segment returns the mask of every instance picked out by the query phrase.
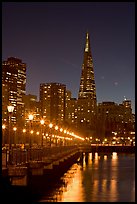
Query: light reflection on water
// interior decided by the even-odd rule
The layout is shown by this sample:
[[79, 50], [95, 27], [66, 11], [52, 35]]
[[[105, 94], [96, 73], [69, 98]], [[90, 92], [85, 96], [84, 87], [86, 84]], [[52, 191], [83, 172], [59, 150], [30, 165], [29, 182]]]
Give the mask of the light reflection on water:
[[89, 153], [87, 158], [85, 154], [81, 163], [75, 163], [64, 175], [59, 182], [62, 182], [60, 186], [57, 185], [52, 192], [48, 195], [44, 194], [38, 202], [134, 202], [135, 200], [135, 154], [118, 154], [115, 152], [113, 152], [112, 155], [101, 154], [95, 153], [96, 154]]

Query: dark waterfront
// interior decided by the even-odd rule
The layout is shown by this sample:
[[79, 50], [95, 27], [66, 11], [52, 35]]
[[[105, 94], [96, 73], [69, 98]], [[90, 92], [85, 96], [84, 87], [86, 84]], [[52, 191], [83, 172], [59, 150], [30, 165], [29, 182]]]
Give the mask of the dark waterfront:
[[95, 153], [94, 158], [90, 152], [87, 159], [84, 154], [83, 162], [79, 162], [74, 164], [64, 175], [58, 182], [53, 184], [52, 188], [48, 190], [45, 189], [45, 193], [38, 198], [37, 202], [135, 202], [135, 154], [131, 154], [119, 153], [113, 152], [111, 156], [110, 154], [107, 155]]

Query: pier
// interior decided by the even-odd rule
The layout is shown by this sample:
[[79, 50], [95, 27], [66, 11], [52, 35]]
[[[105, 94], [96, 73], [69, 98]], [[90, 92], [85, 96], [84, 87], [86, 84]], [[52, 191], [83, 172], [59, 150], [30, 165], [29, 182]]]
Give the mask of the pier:
[[13, 186], [30, 186], [31, 188], [36, 185], [34, 184], [39, 182], [41, 183], [43, 180], [48, 181], [56, 178], [61, 176], [74, 162], [76, 162], [79, 157], [84, 153], [91, 153], [89, 152], [96, 153], [94, 152], [102, 153], [100, 152], [106, 153], [110, 153], [114, 152], [121, 153], [135, 153], [135, 146], [103, 146], [81, 145], [75, 145], [73, 146], [48, 147], [47, 147], [36, 149], [38, 148], [32, 149], [13, 149], [11, 153], [10, 151], [11, 157], [11, 163], [7, 164], [8, 161], [6, 161], [9, 156], [9, 152], [6, 150], [2, 152], [2, 176], [6, 179], [4, 180], [9, 180], [10, 184]]
[[47, 189], [63, 175], [74, 163], [83, 159], [83, 154], [87, 154], [92, 152], [93, 154], [96, 152], [106, 154], [112, 154], [112, 152], [123, 153], [135, 153], [135, 146], [98, 146], [86, 145], [81, 145], [66, 146], [50, 147], [45, 147], [37, 149], [38, 148], [26, 149], [13, 149], [11, 153], [11, 162], [9, 165], [6, 160], [7, 158], [7, 161], [9, 157], [9, 153], [6, 149], [2, 151], [2, 182], [3, 180], [2, 187], [2, 192], [3, 196], [9, 195], [14, 197], [23, 197], [24, 200], [26, 196], [32, 197], [31, 195], [35, 196], [41, 194], [43, 190]]

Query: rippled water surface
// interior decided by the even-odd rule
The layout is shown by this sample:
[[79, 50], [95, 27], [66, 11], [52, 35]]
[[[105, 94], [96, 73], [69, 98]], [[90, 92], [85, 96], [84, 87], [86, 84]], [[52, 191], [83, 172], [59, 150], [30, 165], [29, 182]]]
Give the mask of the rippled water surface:
[[55, 183], [53, 187], [49, 192], [45, 191], [44, 195], [37, 201], [42, 202], [134, 202], [135, 200], [135, 154], [118, 154], [115, 152], [113, 152], [112, 155], [101, 155], [89, 153], [87, 158], [85, 154], [82, 161], [74, 164], [64, 175], [57, 183]]

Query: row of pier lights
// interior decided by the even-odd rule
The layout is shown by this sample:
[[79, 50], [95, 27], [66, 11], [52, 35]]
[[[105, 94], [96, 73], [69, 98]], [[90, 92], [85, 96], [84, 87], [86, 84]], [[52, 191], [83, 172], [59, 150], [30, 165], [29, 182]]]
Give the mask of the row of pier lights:
[[[51, 146], [53, 140], [54, 141], [54, 145], [58, 145], [73, 144], [76, 142], [76, 139], [83, 141], [87, 144], [87, 142], [91, 144], [95, 143], [98, 144], [105, 144], [110, 143], [106, 137], [102, 142], [99, 138], [94, 138], [92, 137], [88, 138], [84, 138], [77, 135], [73, 132], [69, 130], [69, 131], [63, 127], [63, 128], [55, 124], [49, 123], [43, 119], [39, 120], [40, 127], [37, 128], [37, 129], [33, 127], [33, 123], [34, 115], [29, 113], [28, 117], [29, 127], [27, 128], [23, 128], [21, 131], [21, 128], [19, 132], [17, 128], [18, 127], [11, 127], [11, 117], [14, 110], [14, 106], [11, 105], [7, 106], [7, 107], [9, 115], [8, 134], [8, 140], [7, 145], [11, 151], [12, 143], [16, 148], [19, 143], [23, 149], [25, 144], [28, 144], [29, 148], [33, 148], [32, 147], [34, 143], [33, 141], [34, 135], [37, 136], [37, 140], [36, 144], [41, 142], [40, 146], [43, 147], [43, 144], [47, 143], [46, 144], [46, 145]], [[122, 144], [121, 141], [125, 143], [125, 138], [122, 137], [118, 138], [117, 136], [117, 132], [112, 132], [114, 135], [111, 139], [111, 145], [114, 145], [120, 143]], [[2, 127], [3, 131], [3, 135], [2, 142], [5, 146], [5, 142], [4, 133], [6, 128], [6, 124], [3, 124]], [[127, 141], [136, 143], [135, 142], [135, 137], [129, 137], [128, 136]], [[11, 134], [14, 130], [14, 139], [13, 139]], [[18, 135], [21, 138], [17, 137], [16, 132], [18, 131]], [[24, 140], [26, 139], [27, 141]]]
[[[10, 147], [7, 149], [11, 150], [13, 145], [16, 148], [18, 143], [22, 149], [23, 147], [24, 149], [24, 145], [28, 143], [29, 148], [32, 148], [34, 143], [35, 142], [31, 139], [35, 136], [33, 135], [37, 136], [37, 140], [38, 142], [41, 141], [41, 145], [40, 145], [43, 149], [44, 142], [50, 146], [51, 146], [53, 140], [55, 145], [57, 146], [59, 144], [65, 144], [67, 140], [68, 141], [72, 143], [78, 139], [79, 140], [83, 141], [85, 140], [84, 138], [77, 135], [73, 132], [69, 130], [69, 131], [63, 127], [63, 128], [55, 124], [45, 122], [44, 118], [39, 121], [40, 126], [39, 129], [34, 128], [32, 124], [33, 124], [33, 120], [34, 118], [33, 114], [29, 114], [28, 116], [29, 126], [28, 128], [24, 128], [17, 133], [20, 135], [20, 138], [18, 137], [18, 142], [16, 133], [17, 131], [17, 127], [12, 127], [11, 124], [11, 117], [14, 110], [14, 106], [11, 105], [7, 106], [7, 107], [9, 115], [8, 134], [8, 142], [7, 146]], [[6, 128], [6, 125], [4, 124], [2, 125], [3, 133]], [[14, 140], [11, 134], [14, 130]], [[3, 135], [3, 140], [5, 139], [4, 136], [4, 132]], [[21, 135], [25, 135], [21, 137]], [[27, 141], [24, 140], [27, 139]], [[29, 139], [29, 143], [28, 141]]]

